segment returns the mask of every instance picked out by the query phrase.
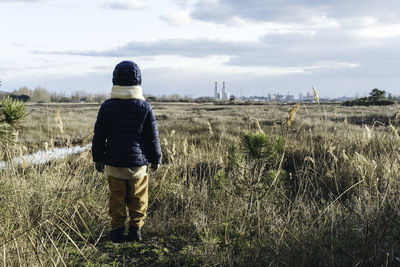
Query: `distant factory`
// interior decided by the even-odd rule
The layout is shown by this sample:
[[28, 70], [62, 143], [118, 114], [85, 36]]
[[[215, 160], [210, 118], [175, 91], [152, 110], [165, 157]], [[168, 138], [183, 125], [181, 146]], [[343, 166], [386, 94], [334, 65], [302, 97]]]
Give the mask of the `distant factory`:
[[228, 100], [230, 99], [230, 95], [229, 92], [226, 91], [225, 82], [226, 81], [223, 81], [222, 86], [222, 92], [219, 92], [218, 89], [218, 84], [219, 83], [215, 82], [215, 90], [214, 94], [215, 100]]

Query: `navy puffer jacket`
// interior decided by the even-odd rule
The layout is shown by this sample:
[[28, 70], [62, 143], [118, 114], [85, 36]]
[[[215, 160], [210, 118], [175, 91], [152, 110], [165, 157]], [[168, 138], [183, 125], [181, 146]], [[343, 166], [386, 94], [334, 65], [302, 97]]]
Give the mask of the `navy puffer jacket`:
[[100, 107], [95, 125], [94, 134], [92, 145], [92, 154], [94, 162], [103, 162], [107, 165], [117, 167], [131, 167], [147, 165], [148, 163], [157, 164], [161, 164], [161, 151], [157, 126], [154, 114], [149, 104], [145, 100], [131, 99], [108, 99]]

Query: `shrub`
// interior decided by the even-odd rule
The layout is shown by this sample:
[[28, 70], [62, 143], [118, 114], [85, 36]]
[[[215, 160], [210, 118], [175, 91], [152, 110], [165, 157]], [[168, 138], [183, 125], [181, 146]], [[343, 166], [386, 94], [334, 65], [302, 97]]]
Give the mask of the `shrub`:
[[8, 96], [3, 98], [0, 102], [0, 144], [3, 145], [9, 142], [11, 138], [10, 138], [9, 134], [14, 135], [15, 140], [18, 136], [18, 128], [17, 123], [25, 116], [26, 112], [25, 108], [25, 104], [21, 101], [13, 99]]
[[263, 198], [265, 195], [276, 179], [285, 177], [286, 173], [281, 171], [279, 164], [283, 155], [285, 144], [285, 140], [280, 136], [269, 136], [262, 132], [257, 132], [248, 131], [240, 133], [240, 145], [232, 145], [228, 150], [228, 172], [235, 183], [236, 193], [245, 195], [248, 193], [252, 194], [254, 193]]
[[9, 124], [14, 124], [25, 116], [26, 111], [24, 102], [22, 101], [16, 100], [8, 96], [8, 97], [3, 98], [0, 103], [0, 116], [1, 114], [4, 118], [4, 122], [5, 121]]
[[386, 91], [375, 88], [370, 92], [370, 97], [359, 98], [354, 100], [345, 101], [342, 105], [347, 106], [372, 106], [370, 105], [379, 106], [385, 106], [394, 104], [395, 102], [385, 97], [385, 92]]

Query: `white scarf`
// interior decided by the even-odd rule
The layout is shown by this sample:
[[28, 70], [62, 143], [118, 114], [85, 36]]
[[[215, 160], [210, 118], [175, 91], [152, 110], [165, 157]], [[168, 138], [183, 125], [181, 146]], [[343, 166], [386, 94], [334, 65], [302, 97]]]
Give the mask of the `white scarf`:
[[123, 86], [115, 85], [112, 87], [111, 94], [111, 98], [124, 99], [135, 99], [146, 100], [144, 99], [142, 91], [143, 91], [141, 86]]

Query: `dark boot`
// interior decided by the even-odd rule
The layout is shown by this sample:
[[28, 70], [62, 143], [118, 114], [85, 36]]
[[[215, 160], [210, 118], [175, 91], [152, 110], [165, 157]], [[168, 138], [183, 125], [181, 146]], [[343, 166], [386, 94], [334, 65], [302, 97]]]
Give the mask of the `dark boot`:
[[121, 228], [117, 228], [110, 231], [110, 238], [113, 243], [120, 243], [124, 242], [124, 227], [119, 227]]
[[128, 235], [126, 240], [129, 242], [135, 242], [133, 241], [140, 242], [142, 240], [141, 229], [140, 227], [134, 226], [129, 226], [129, 230]]

